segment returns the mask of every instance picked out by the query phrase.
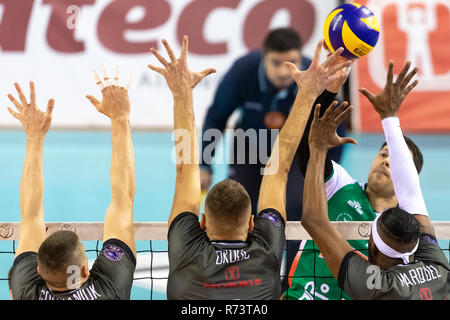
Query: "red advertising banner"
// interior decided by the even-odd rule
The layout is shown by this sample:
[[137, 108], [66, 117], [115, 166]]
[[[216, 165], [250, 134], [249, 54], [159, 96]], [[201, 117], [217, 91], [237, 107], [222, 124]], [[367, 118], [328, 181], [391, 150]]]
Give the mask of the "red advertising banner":
[[[418, 86], [409, 94], [400, 111], [401, 124], [404, 131], [431, 133], [450, 132], [450, 0], [363, 0], [358, 2], [365, 5], [374, 12], [380, 23], [381, 29], [380, 37], [376, 47], [368, 56], [361, 58], [358, 64], [358, 88], [364, 87], [376, 93], [384, 88], [389, 61], [394, 60], [394, 79], [408, 59], [420, 70], [416, 77], [419, 81]], [[360, 127], [362, 132], [376, 132], [381, 130], [380, 120], [364, 96], [358, 94], [359, 99]]]
[[[13, 82], [18, 82], [25, 88], [30, 80], [34, 81], [39, 91], [38, 99], [54, 98], [56, 102], [52, 123], [53, 128], [100, 128], [109, 126], [109, 121], [104, 117], [100, 117], [87, 100], [85, 95], [98, 93], [92, 70], [102, 68], [102, 63], [111, 71], [119, 64], [121, 76], [125, 82], [132, 74], [134, 79], [130, 88], [130, 97], [133, 107], [130, 119], [133, 127], [159, 129], [169, 129], [173, 124], [172, 98], [162, 76], [148, 69], [146, 65], [159, 63], [149, 52], [150, 48], [162, 49], [161, 39], [165, 38], [171, 45], [175, 52], [179, 52], [183, 35], [189, 35], [189, 65], [192, 70], [214, 68], [218, 71], [200, 83], [195, 92], [195, 115], [197, 126], [201, 126], [207, 109], [212, 103], [217, 85], [234, 61], [251, 50], [260, 48], [268, 31], [275, 28], [291, 26], [300, 33], [304, 42], [303, 53], [311, 58], [317, 41], [322, 37], [323, 22], [330, 11], [339, 4], [338, 0], [319, 1], [315, 0], [22, 0], [0, 0], [0, 66], [2, 71], [0, 105], [7, 106], [11, 103], [4, 93], [14, 89]], [[4, 107], [0, 109], [0, 128], [14, 128], [19, 124]]]

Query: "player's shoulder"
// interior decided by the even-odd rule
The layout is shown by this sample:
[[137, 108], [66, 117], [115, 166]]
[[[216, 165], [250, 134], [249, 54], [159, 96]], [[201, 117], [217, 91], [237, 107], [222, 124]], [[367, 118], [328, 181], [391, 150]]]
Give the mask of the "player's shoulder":
[[[344, 167], [332, 160], [332, 172], [325, 180], [325, 188], [327, 200], [329, 200], [339, 191], [345, 187], [352, 189], [354, 188], [361, 189], [361, 185], [348, 173]], [[350, 190], [351, 193], [354, 190]]]
[[25, 299], [30, 300], [37, 299], [40, 288], [46, 286], [44, 281], [37, 272], [38, 261], [37, 252], [24, 252], [16, 257], [10, 272], [10, 284], [13, 295], [16, 299]]
[[267, 223], [267, 224], [276, 226], [277, 227], [285, 227], [285, 222], [283, 217], [280, 212], [273, 208], [269, 208], [262, 210], [255, 216], [254, 221], [257, 222]]
[[171, 235], [175, 233], [174, 230], [186, 229], [184, 230], [186, 231], [194, 229], [192, 228], [199, 229], [200, 229], [199, 220], [198, 216], [194, 213], [189, 211], [185, 211], [187, 212], [182, 212], [175, 217], [171, 222], [168, 229], [168, 238], [170, 241]]
[[435, 236], [431, 234], [427, 233], [422, 233], [419, 240], [419, 245], [417, 250], [415, 254], [415, 258], [426, 263], [433, 263], [441, 266], [446, 269], [450, 272], [450, 267], [447, 259], [444, 252], [440, 247], [438, 242]]
[[251, 243], [253, 241], [266, 247], [272, 247], [275, 253], [283, 249], [285, 240], [285, 228], [286, 224], [281, 214], [275, 209], [271, 208], [266, 209], [262, 210], [254, 217], [254, 226], [253, 230], [249, 233], [247, 241]]

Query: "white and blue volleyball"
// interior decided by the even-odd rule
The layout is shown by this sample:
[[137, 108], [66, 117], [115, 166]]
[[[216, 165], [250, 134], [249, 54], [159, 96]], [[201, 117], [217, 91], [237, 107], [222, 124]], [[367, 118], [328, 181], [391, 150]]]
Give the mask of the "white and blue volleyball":
[[348, 59], [356, 59], [366, 55], [374, 48], [378, 40], [380, 32], [380, 28], [379, 23], [371, 10], [361, 4], [353, 3], [346, 3], [334, 9], [328, 16], [324, 25], [324, 39], [328, 48], [333, 52], [342, 46], [345, 49], [342, 56]]

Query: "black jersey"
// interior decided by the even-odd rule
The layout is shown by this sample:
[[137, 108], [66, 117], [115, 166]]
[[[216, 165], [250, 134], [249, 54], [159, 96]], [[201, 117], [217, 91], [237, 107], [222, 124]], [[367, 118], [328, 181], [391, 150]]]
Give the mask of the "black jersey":
[[415, 262], [410, 264], [393, 266], [386, 270], [381, 270], [376, 266], [372, 265], [353, 252], [349, 252], [344, 258], [340, 268], [338, 281], [341, 288], [347, 292], [353, 299], [362, 299], [366, 300], [371, 299], [410, 300], [446, 300], [450, 298], [450, 269], [449, 264], [442, 250], [433, 236], [428, 234], [422, 234], [420, 239], [418, 248], [414, 255]]
[[168, 237], [169, 247], [169, 264], [170, 268], [167, 289], [167, 299], [255, 299], [280, 299], [281, 295], [280, 269], [285, 243], [285, 223], [280, 213], [273, 209], [265, 209], [254, 218], [254, 228], [245, 242], [239, 241], [210, 241], [205, 232], [200, 227], [198, 218], [195, 214], [187, 212], [181, 214], [174, 219], [169, 229]]
[[16, 257], [11, 274], [11, 287], [14, 300], [123, 300], [130, 299], [130, 295], [134, 272], [136, 265], [136, 260], [130, 248], [124, 243], [117, 239], [109, 239], [104, 243], [103, 247], [90, 272], [89, 278], [80, 288], [66, 291], [53, 291], [48, 288], [45, 282], [37, 272], [38, 260], [37, 252], [25, 252]]

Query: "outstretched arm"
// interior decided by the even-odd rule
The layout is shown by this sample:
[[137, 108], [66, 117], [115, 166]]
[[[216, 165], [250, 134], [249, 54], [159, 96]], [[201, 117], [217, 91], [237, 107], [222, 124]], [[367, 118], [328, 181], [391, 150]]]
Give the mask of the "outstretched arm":
[[346, 254], [353, 249], [338, 231], [331, 224], [328, 217], [328, 207], [325, 193], [324, 178], [324, 165], [327, 151], [332, 148], [347, 143], [357, 144], [355, 140], [351, 138], [341, 138], [336, 134], [336, 130], [339, 125], [352, 108], [343, 103], [334, 110], [334, 104], [328, 108], [322, 118], [319, 118], [320, 106], [316, 106], [313, 120], [309, 137], [310, 157], [306, 174], [303, 195], [303, 210], [301, 223], [317, 245], [322, 253], [329, 268], [335, 278], [338, 278], [339, 269], [343, 259]]
[[311, 106], [319, 95], [325, 89], [327, 85], [344, 76], [338, 72], [352, 63], [348, 60], [339, 64], [334, 64], [344, 49], [339, 49], [329, 57], [324, 63], [320, 64], [320, 56], [322, 48], [322, 41], [320, 41], [316, 48], [313, 60], [310, 67], [305, 71], [299, 71], [295, 65], [291, 63], [287, 63], [285, 67], [289, 68], [293, 76], [299, 87], [299, 90], [288, 118], [275, 142], [269, 161], [266, 166], [263, 179], [261, 184], [258, 205], [258, 212], [268, 208], [274, 208], [286, 219], [285, 201], [286, 193], [286, 184], [289, 171], [296, 151], [304, 130], [310, 111]]
[[8, 110], [14, 117], [20, 121], [27, 136], [27, 140], [25, 160], [20, 189], [20, 208], [22, 215], [18, 245], [15, 255], [16, 257], [22, 253], [28, 251], [37, 252], [46, 235], [46, 231], [44, 221], [44, 210], [43, 206], [44, 192], [43, 163], [43, 148], [45, 136], [50, 127], [52, 116], [52, 111], [55, 103], [53, 99], [49, 99], [46, 112], [42, 112], [36, 105], [36, 97], [34, 83], [30, 81], [30, 102], [29, 104], [19, 84], [14, 84], [20, 98], [20, 102], [15, 99], [10, 93], [8, 97], [15, 106], [18, 112], [9, 107]]
[[434, 228], [429, 218], [424, 199], [421, 190], [419, 176], [414, 164], [410, 151], [404, 139], [397, 114], [403, 101], [406, 97], [414, 88], [418, 84], [418, 80], [410, 82], [419, 69], [415, 68], [408, 73], [411, 63], [407, 62], [394, 83], [393, 80], [393, 62], [391, 61], [389, 65], [386, 84], [382, 92], [376, 95], [364, 88], [360, 90], [369, 100], [375, 110], [380, 116], [387, 143], [389, 154], [389, 162], [394, 189], [400, 208], [414, 215], [421, 225], [421, 231], [434, 235]]
[[99, 86], [102, 90], [102, 102], [91, 96], [86, 96], [99, 112], [103, 113], [111, 119], [112, 131], [112, 155], [110, 172], [111, 178], [111, 202], [107, 210], [105, 217], [103, 241], [113, 238], [123, 241], [132, 251], [136, 257], [136, 250], [133, 223], [133, 209], [135, 189], [135, 165], [131, 131], [129, 120], [130, 110], [130, 106], [127, 89], [119, 85], [118, 80], [118, 70], [112, 83], [105, 70], [104, 79], [102, 80], [97, 76]]
[[200, 188], [199, 149], [199, 145], [195, 129], [192, 92], [196, 85], [205, 77], [216, 71], [213, 69], [206, 69], [201, 72], [193, 72], [189, 70], [187, 64], [188, 38], [184, 35], [181, 56], [177, 59], [167, 41], [162, 40], [170, 59], [170, 63], [156, 51], [153, 47], [151, 51], [164, 67], [162, 68], [150, 65], [148, 67], [154, 71], [163, 75], [172, 93], [174, 102], [174, 128], [176, 155], [176, 169], [177, 173], [174, 198], [170, 215], [168, 221], [169, 226], [175, 217], [184, 212], [191, 212], [199, 215], [201, 202], [200, 198], [201, 192]]
[[[317, 104], [321, 104], [320, 115], [321, 117], [328, 107], [335, 99], [336, 95], [347, 80], [350, 73], [351, 67], [345, 68], [339, 71], [343, 76], [338, 78], [327, 86], [325, 90], [316, 100], [311, 108], [309, 117], [301, 140], [298, 148], [299, 158], [298, 156], [299, 162], [298, 164], [301, 172], [305, 177], [310, 154], [309, 149], [308, 141], [310, 129], [314, 114], [314, 108]], [[333, 171], [333, 167], [332, 162], [329, 156], [327, 156], [325, 164], [325, 180], [331, 175]], [[346, 59], [341, 56], [333, 63], [338, 64], [346, 61]]]

